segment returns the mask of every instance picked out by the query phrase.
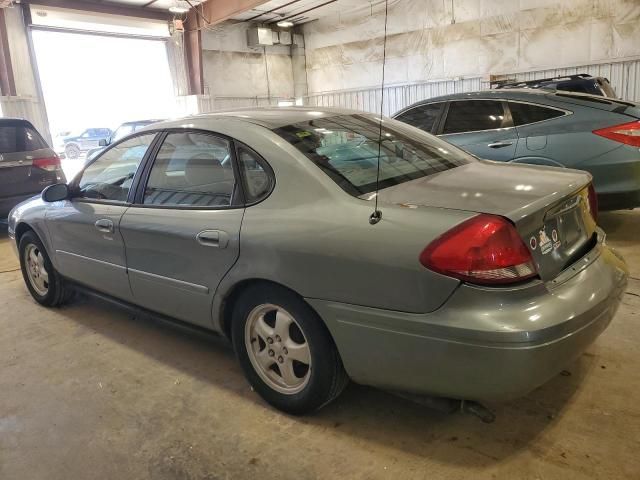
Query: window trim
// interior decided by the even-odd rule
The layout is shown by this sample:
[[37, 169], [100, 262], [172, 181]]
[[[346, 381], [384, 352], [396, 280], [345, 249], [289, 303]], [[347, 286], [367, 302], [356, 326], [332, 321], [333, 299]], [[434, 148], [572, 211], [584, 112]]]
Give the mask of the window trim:
[[[131, 206], [135, 192], [138, 187], [139, 178], [147, 162], [152, 151], [155, 147], [158, 141], [159, 131], [142, 131], [122, 138], [116, 142], [110, 145], [88, 162], [76, 176], [68, 185], [72, 195], [69, 201], [75, 201], [83, 203], [124, 206]], [[124, 142], [139, 136], [149, 135], [153, 134], [154, 136], [138, 166], [126, 199], [125, 201], [99, 199], [87, 198], [79, 196], [75, 196], [78, 192], [80, 179], [88, 167], [94, 163], [113, 148]]]
[[[271, 195], [275, 188], [276, 184], [276, 176], [270, 164], [265, 160], [263, 156], [259, 154], [252, 148], [242, 142], [234, 141], [235, 157], [237, 161], [238, 170], [240, 171], [241, 179], [240, 183], [241, 187], [242, 204], [246, 207], [250, 207], [263, 202]], [[248, 188], [246, 176], [239, 160], [238, 148], [245, 148], [254, 154], [261, 162], [265, 168], [264, 170], [270, 180], [270, 190], [258, 200], [253, 202], [247, 202], [247, 197], [245, 189]]]
[[[139, 208], [151, 208], [167, 210], [204, 210], [209, 211], [228, 210], [244, 208], [244, 193], [242, 189], [235, 148], [235, 142], [233, 138], [220, 133], [204, 129], [175, 127], [175, 128], [160, 129], [161, 134], [153, 151], [153, 155], [148, 158], [138, 183], [135, 186], [135, 193], [129, 206]], [[230, 153], [235, 183], [231, 198], [231, 204], [226, 206], [218, 206], [166, 205], [144, 204], [144, 193], [149, 177], [157, 156], [166, 137], [173, 133], [194, 133], [206, 135], [223, 139], [229, 142]], [[140, 133], [149, 133], [147, 131]]]
[[[442, 100], [440, 101], [430, 102], [426, 102], [414, 105], [406, 109], [402, 110], [393, 116], [393, 119], [411, 125], [407, 122], [403, 120], [399, 119], [400, 116], [405, 115], [416, 109], [433, 105], [440, 104], [440, 110], [430, 130], [429, 131], [423, 130], [428, 133], [435, 135], [439, 128], [446, 109], [448, 111], [447, 100]], [[421, 128], [414, 125], [413, 126], [422, 130]]]
[[[533, 125], [565, 117], [569, 115], [573, 115], [574, 112], [564, 109], [557, 107], [525, 101], [517, 100], [507, 100], [507, 106], [509, 110], [509, 114], [511, 117], [515, 128], [526, 127], [530, 125]], [[515, 125], [511, 112], [510, 103], [517, 103], [530, 105], [543, 108], [546, 108], [563, 112], [563, 115], [534, 122], [527, 123], [519, 125]]]
[[[436, 135], [441, 136], [461, 135], [465, 134], [487, 132], [508, 131], [515, 128], [507, 100], [500, 98], [501, 99], [489, 98], [464, 98], [462, 99], [454, 99], [448, 100], [439, 125]], [[489, 129], [474, 130], [461, 132], [443, 133], [445, 124], [448, 116], [451, 103], [458, 102], [464, 102], [467, 101], [488, 101], [497, 102], [502, 104], [505, 117], [504, 121], [508, 122], [509, 126]]]

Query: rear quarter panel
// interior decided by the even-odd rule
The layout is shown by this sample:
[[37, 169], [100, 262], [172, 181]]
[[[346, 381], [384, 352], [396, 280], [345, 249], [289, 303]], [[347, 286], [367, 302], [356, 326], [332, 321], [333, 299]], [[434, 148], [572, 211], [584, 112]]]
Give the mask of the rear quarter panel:
[[443, 304], [459, 284], [457, 280], [429, 271], [419, 263], [419, 255], [428, 243], [455, 225], [476, 214], [438, 208], [410, 208], [380, 204], [384, 219], [376, 225], [369, 225], [369, 217], [373, 210], [373, 202], [355, 198], [343, 191], [315, 165], [273, 132], [264, 129], [254, 138], [248, 138], [245, 131], [241, 139], [250, 145], [269, 162], [275, 173], [276, 185], [271, 195], [262, 202], [246, 209], [240, 236], [240, 255], [238, 261], [220, 284], [214, 305], [214, 311], [233, 287], [244, 280], [263, 279], [279, 283], [308, 298], [316, 298], [402, 311], [419, 312], [433, 311]]

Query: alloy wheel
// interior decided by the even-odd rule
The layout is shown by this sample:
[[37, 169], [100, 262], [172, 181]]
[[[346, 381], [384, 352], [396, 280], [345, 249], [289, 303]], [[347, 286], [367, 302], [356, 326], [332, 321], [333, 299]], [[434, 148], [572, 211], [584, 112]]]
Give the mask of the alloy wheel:
[[275, 391], [285, 394], [294, 394], [300, 392], [308, 384], [312, 366], [310, 348], [300, 326], [292, 315], [279, 306], [271, 304], [257, 305], [249, 314], [245, 326], [245, 345], [249, 358], [254, 369], [265, 383]]

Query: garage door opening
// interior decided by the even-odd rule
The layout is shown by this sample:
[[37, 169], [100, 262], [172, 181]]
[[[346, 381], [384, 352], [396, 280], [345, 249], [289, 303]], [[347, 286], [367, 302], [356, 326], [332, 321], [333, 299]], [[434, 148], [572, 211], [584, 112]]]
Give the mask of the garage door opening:
[[33, 41], [54, 147], [58, 153], [64, 153], [70, 138], [79, 137], [80, 153], [76, 158], [63, 158], [63, 167], [68, 178], [72, 178], [84, 162], [87, 150], [98, 146], [99, 139], [125, 122], [150, 119], [163, 119], [175, 115], [176, 107], [171, 74], [164, 40], [145, 39], [64, 32], [33, 29]]

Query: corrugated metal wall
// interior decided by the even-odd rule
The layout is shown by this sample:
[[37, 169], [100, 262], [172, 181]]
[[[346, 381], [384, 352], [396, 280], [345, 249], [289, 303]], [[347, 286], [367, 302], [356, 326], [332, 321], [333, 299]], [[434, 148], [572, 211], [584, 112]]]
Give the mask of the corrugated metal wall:
[[[640, 60], [545, 70], [513, 74], [516, 80], [522, 81], [584, 73], [608, 78], [618, 95], [625, 100], [640, 102]], [[443, 80], [385, 87], [384, 114], [388, 116], [418, 101], [447, 94], [475, 91], [489, 88], [489, 83], [479, 77], [454, 80]], [[347, 108], [376, 113], [380, 111], [381, 88], [325, 92], [309, 95], [303, 98], [304, 105], [310, 106]], [[291, 100], [281, 98], [261, 96], [245, 97], [222, 97], [211, 96], [202, 111], [210, 111], [259, 106], [277, 105], [279, 100]]]
[[[584, 73], [608, 78], [618, 95], [625, 100], [640, 102], [640, 60], [633, 61], [546, 70], [515, 74], [515, 79], [523, 81], [544, 78]], [[489, 83], [484, 81], [480, 77], [455, 80], [445, 80], [403, 85], [396, 85], [385, 88], [385, 95], [383, 111], [385, 115], [390, 115], [405, 107], [418, 101], [442, 95], [485, 89], [489, 89]], [[381, 88], [326, 92], [305, 96], [305, 105], [315, 106], [348, 108], [366, 111], [374, 113], [379, 112], [381, 99]]]

